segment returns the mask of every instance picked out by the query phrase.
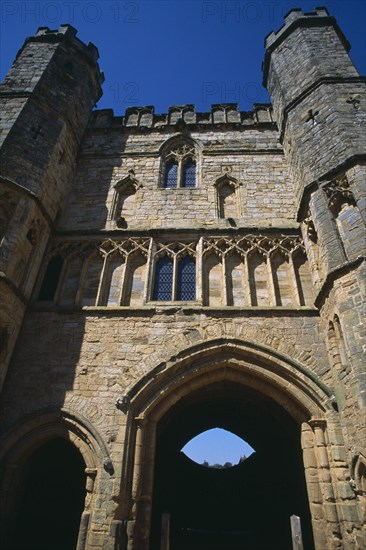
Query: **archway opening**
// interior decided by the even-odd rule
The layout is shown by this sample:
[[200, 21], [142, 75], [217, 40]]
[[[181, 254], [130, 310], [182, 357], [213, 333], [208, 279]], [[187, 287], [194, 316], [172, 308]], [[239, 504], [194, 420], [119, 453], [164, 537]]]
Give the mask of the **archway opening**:
[[[229, 381], [220, 381], [207, 386], [180, 400], [158, 423], [151, 532], [151, 550], [159, 550], [161, 540], [166, 534], [162, 528], [168, 514], [170, 526], [170, 550], [241, 550], [246, 547], [255, 550], [267, 550], [271, 547], [292, 550], [290, 516], [295, 514], [301, 517], [304, 545], [308, 549], [313, 548], [313, 544], [300, 441], [300, 427], [286, 411], [272, 399], [250, 388], [244, 387]], [[189, 459], [181, 450], [194, 435], [217, 426], [232, 432], [247, 441], [256, 452], [233, 468], [205, 468]]]
[[85, 464], [79, 451], [68, 440], [57, 438], [49, 441], [38, 447], [28, 458], [23, 468], [23, 478], [15, 532], [12, 537], [14, 550], [20, 548], [32, 550], [75, 550], [77, 542], [81, 514], [83, 510], [85, 497]]

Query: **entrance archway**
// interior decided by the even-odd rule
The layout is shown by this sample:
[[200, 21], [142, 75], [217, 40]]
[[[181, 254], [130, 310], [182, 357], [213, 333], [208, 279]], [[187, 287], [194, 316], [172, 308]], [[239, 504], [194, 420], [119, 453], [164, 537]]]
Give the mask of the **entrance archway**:
[[13, 546], [14, 549], [23, 548], [30, 550], [72, 550], [76, 548], [79, 530], [81, 515], [84, 508], [85, 492], [85, 463], [79, 451], [68, 441], [62, 438], [56, 438], [40, 445], [28, 458], [23, 467], [23, 481], [16, 523], [18, 527]]
[[[266, 512], [261, 523], [263, 533], [272, 538], [271, 530], [275, 529], [279, 540], [284, 540], [290, 534], [290, 515], [294, 514], [302, 516], [307, 544], [312, 545], [312, 531], [316, 548], [330, 548], [329, 537], [340, 524], [336, 514], [332, 517], [326, 507], [322, 508], [322, 494], [334, 494], [332, 480], [323, 475], [325, 465], [328, 469], [333, 447], [326, 445], [339, 421], [332, 400], [332, 390], [319, 380], [313, 372], [297, 361], [257, 343], [235, 339], [218, 339], [204, 342], [183, 350], [151, 371], [130, 389], [117, 404], [127, 414], [123, 428], [127, 444], [121, 482], [121, 505], [116, 514], [116, 520], [125, 523], [130, 550], [155, 550], [158, 539], [162, 512], [171, 513], [172, 534], [187, 529], [212, 531], [213, 521], [208, 517], [207, 529], [193, 526], [202, 524], [203, 512], [198, 520], [194, 515], [195, 502], [194, 487], [190, 499], [180, 499], [193, 511], [188, 524], [176, 501], [169, 500], [169, 484], [177, 483], [182, 495], [186, 489], [174, 472], [184, 467], [176, 453], [191, 437], [213, 425], [229, 429], [247, 441], [261, 454], [260, 458], [244, 464], [239, 476], [239, 468], [232, 468], [236, 478], [231, 484], [233, 495], [238, 485], [244, 487], [242, 494], [253, 493], [252, 501], [256, 506], [238, 503], [230, 514], [221, 505], [218, 523], [224, 523], [223, 535], [235, 530], [242, 508], [246, 514], [262, 514], [265, 506]], [[272, 504], [280, 493], [285, 504], [277, 508]], [[256, 475], [244, 475], [244, 469], [251, 467]], [[184, 478], [194, 477], [194, 471], [189, 467]], [[242, 537], [253, 536], [243, 528]], [[178, 550], [181, 543], [177, 534], [175, 541]], [[311, 529], [309, 520], [308, 505], [312, 514]], [[213, 517], [217, 513], [208, 502]], [[171, 506], [177, 510], [172, 518]], [[268, 549], [268, 540], [261, 546]], [[218, 548], [228, 549], [227, 543]], [[249, 485], [245, 490], [246, 477]], [[278, 521], [273, 523], [272, 514]], [[164, 514], [165, 526], [168, 517]], [[251, 422], [245, 421], [246, 414]]]
[[[300, 442], [300, 427], [276, 402], [254, 390], [225, 380], [205, 386], [178, 402], [158, 423], [152, 514], [151, 539], [151, 550], [160, 550], [162, 514], [170, 513], [170, 550], [241, 550], [246, 547], [255, 550], [266, 550], [270, 548], [292, 549], [290, 518], [293, 513], [301, 517], [305, 548], [313, 548], [312, 533]], [[196, 464], [187, 458], [179, 449], [195, 434], [216, 426], [230, 430], [246, 440], [256, 449], [256, 453], [236, 467], [222, 470], [209, 469]]]

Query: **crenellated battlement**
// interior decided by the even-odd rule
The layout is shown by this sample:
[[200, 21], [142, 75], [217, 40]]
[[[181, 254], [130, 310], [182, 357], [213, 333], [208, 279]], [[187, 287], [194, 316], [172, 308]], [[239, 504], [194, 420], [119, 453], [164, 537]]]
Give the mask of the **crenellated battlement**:
[[82, 53], [92, 61], [96, 63], [99, 58], [99, 52], [97, 47], [93, 44], [89, 42], [86, 46], [77, 36], [77, 31], [71, 24], [62, 24], [59, 28], [53, 30], [48, 27], [39, 27], [36, 32], [35, 36], [27, 37], [22, 47], [17, 54], [18, 57], [26, 45], [30, 42], [48, 42], [52, 43], [67, 40]]
[[273, 125], [275, 124], [273, 117], [271, 104], [253, 104], [253, 111], [238, 111], [238, 103], [224, 103], [222, 104], [212, 104], [210, 112], [196, 112], [195, 106], [192, 104], [170, 106], [167, 113], [159, 114], [155, 113], [154, 106], [130, 107], [126, 109], [125, 116], [119, 117], [115, 117], [112, 109], [97, 110], [92, 113], [89, 123], [89, 128], [134, 127], [141, 127], [156, 128], [164, 126], [178, 125], [183, 129], [185, 125], [219, 125], [252, 126], [260, 124]]
[[289, 11], [285, 16], [285, 23], [277, 32], [271, 31], [265, 38], [265, 46], [267, 50], [272, 49], [290, 33], [297, 27], [303, 27], [321, 25], [321, 26], [330, 24], [334, 26], [338, 35], [344, 44], [347, 51], [350, 49], [350, 45], [337, 23], [335, 18], [329, 15], [327, 8], [323, 7], [320, 7], [311, 12], [303, 12], [302, 9], [296, 8]]
[[[325, 7], [320, 7], [311, 12], [304, 12], [300, 9], [296, 8], [289, 11], [285, 17], [285, 23], [277, 32], [271, 31], [265, 38], [264, 45], [266, 49], [265, 57], [262, 64], [263, 78], [263, 85], [267, 88], [270, 62], [270, 57], [273, 51], [297, 29], [301, 28], [320, 27], [332, 27], [337, 35], [340, 42], [343, 46], [345, 51], [348, 53], [351, 47], [348, 41], [337, 23], [336, 19], [330, 15]], [[322, 44], [318, 42], [318, 48]]]

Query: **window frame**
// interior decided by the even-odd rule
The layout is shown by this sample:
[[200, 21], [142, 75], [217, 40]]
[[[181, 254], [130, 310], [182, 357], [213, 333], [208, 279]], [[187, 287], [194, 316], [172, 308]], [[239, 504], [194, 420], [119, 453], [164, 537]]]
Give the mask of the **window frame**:
[[[151, 280], [150, 301], [157, 304], [183, 304], [187, 303], [191, 304], [198, 302], [198, 290], [197, 285], [198, 279], [197, 268], [198, 270], [197, 261], [197, 257], [190, 254], [178, 255], [162, 254], [164, 255], [157, 255], [154, 260], [152, 282]], [[178, 291], [179, 263], [187, 257], [187, 256], [193, 260], [195, 265], [194, 275], [195, 277], [194, 283], [195, 293], [195, 298], [187, 300], [177, 300]], [[155, 283], [156, 285], [157, 266], [160, 260], [164, 259], [167, 257], [171, 260], [173, 265], [172, 274], [172, 279], [171, 300], [160, 300], [155, 298], [156, 294]]]
[[[164, 166], [162, 184], [163, 182], [162, 189], [197, 189], [197, 164], [196, 160], [194, 156], [190, 154], [177, 159], [172, 155], [168, 155], [164, 162]], [[191, 186], [183, 185], [184, 181], [183, 179], [184, 175], [184, 167], [188, 164], [192, 164], [195, 168], [195, 185]], [[167, 180], [167, 168], [171, 165], [177, 165], [176, 186], [166, 186]]]
[[[199, 167], [197, 147], [195, 143], [190, 140], [178, 140], [174, 139], [173, 143], [169, 140], [164, 145], [161, 150], [161, 161], [159, 187], [162, 189], [196, 189], [198, 186], [198, 169]], [[176, 186], [167, 186], [167, 169], [170, 163], [177, 163], [177, 171]], [[184, 167], [191, 162], [194, 166], [194, 186], [190, 186], [184, 185]]]

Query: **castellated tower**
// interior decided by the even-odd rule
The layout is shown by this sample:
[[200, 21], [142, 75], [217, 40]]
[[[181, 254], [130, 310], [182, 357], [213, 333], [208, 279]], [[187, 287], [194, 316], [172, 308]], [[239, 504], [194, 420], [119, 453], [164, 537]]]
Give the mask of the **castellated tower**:
[[275, 117], [279, 125], [280, 137], [295, 185], [299, 219], [309, 260], [312, 264], [312, 278], [316, 293], [315, 303], [319, 309], [328, 338], [329, 351], [333, 364], [334, 389], [345, 419], [355, 410], [360, 411], [346, 429], [350, 447], [366, 441], [365, 409], [366, 405], [366, 364], [364, 352], [366, 343], [363, 325], [365, 317], [364, 290], [366, 275], [365, 268], [366, 246], [365, 230], [366, 214], [366, 171], [365, 160], [366, 110], [365, 77], [360, 77], [348, 54], [350, 46], [336, 22], [323, 7], [305, 15], [299, 10], [292, 10], [285, 19], [285, 25], [276, 33], [271, 33], [266, 39], [266, 56], [264, 64], [264, 82], [272, 98]]
[[101, 94], [102, 76], [97, 65], [98, 51], [92, 44], [86, 46], [76, 38], [76, 31], [71, 25], [62, 25], [58, 31], [50, 31], [46, 28], [40, 28], [35, 36], [26, 40], [0, 89], [2, 115], [1, 130], [0, 234], [1, 246], [0, 264], [1, 278], [1, 350], [0, 388], [3, 383], [11, 353], [27, 306], [49, 237], [69, 190], [76, 157], [91, 111]]
[[[95, 46], [81, 44], [70, 25], [55, 31], [43, 28], [26, 41], [1, 90], [5, 113], [0, 204], [1, 315], [2, 381], [8, 368], [0, 399], [0, 518], [4, 549], [70, 550], [293, 549], [292, 538], [302, 535], [304, 550], [364, 550], [366, 514], [365, 329], [365, 87], [348, 55], [349, 45], [332, 17], [321, 7], [310, 14], [292, 9], [280, 30], [267, 36], [263, 78], [274, 104], [256, 104], [250, 112], [239, 112], [237, 103], [214, 104], [208, 112], [196, 112], [195, 105], [175, 105], [158, 115], [152, 106], [132, 107], [119, 117], [110, 110], [92, 110], [102, 85]], [[248, 442], [256, 452], [231, 468], [208, 468], [191, 460], [180, 450], [195, 436], [213, 427], [225, 428]]]

